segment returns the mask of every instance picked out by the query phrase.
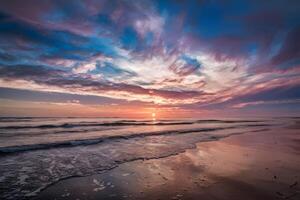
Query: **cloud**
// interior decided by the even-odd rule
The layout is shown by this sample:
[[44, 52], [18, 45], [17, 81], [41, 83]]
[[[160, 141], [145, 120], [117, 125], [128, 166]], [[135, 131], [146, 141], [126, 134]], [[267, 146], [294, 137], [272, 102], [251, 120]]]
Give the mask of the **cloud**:
[[45, 80], [45, 78], [56, 76], [59, 77], [65, 72], [61, 70], [48, 68], [44, 66], [37, 66], [19, 65], [15, 65], [13, 66], [0, 66], [0, 77], [4, 79], [14, 80], [15, 79], [34, 80], [38, 79], [39, 80]]
[[90, 71], [92, 71], [96, 69], [96, 63], [85, 63], [87, 64], [83, 64], [75, 68], [73, 68], [73, 72], [76, 73], [86, 73]]
[[188, 57], [189, 56], [183, 55], [180, 59], [176, 60], [170, 67], [169, 65], [170, 70], [172, 70], [172, 71], [180, 76], [185, 76], [189, 75], [193, 73], [200, 68], [201, 65], [197, 59]]
[[236, 108], [241, 108], [251, 106], [261, 105], [270, 104], [274, 105], [279, 104], [298, 104], [300, 103], [300, 99], [294, 99], [290, 100], [286, 100], [270, 101], [262, 101], [248, 102], [237, 104], [231, 107]]
[[18, 84], [18, 80], [27, 81], [19, 88], [26, 89], [29, 85], [31, 89], [39, 91], [47, 91], [66, 92], [78, 94], [95, 95], [105, 96], [119, 99], [136, 100], [147, 102], [152, 102], [160, 104], [175, 103], [179, 103], [182, 101], [196, 101], [192, 98], [199, 97], [206, 94], [200, 91], [177, 91], [153, 89], [147, 89], [140, 86], [121, 83], [108, 82], [104, 80], [94, 80], [89, 76], [84, 77], [82, 76], [76, 76], [68, 72], [63, 71], [40, 66], [2, 66], [0, 69], [1, 74], [0, 78], [1, 78], [0, 86], [5, 87], [12, 87], [16, 86], [14, 83]]
[[[166, 105], [170, 104], [179, 107], [231, 107], [235, 105], [249, 105], [253, 102], [264, 102], [284, 99], [264, 99], [272, 95], [271, 90], [283, 90], [298, 85], [300, 73], [299, 68], [299, 26], [298, 1], [292, 1], [287, 4], [283, 1], [274, 1], [271, 6], [267, 3], [259, 1], [228, 2], [222, 1], [133, 1], [129, 0], [111, 1], [47, 1], [39, 2], [30, 0], [25, 4], [15, 0], [1, 2], [0, 10], [0, 86], [38, 91], [102, 97], [130, 102], [139, 102], [143, 104]], [[287, 93], [282, 93], [277, 96], [284, 97]]]
[[[288, 33], [285, 40], [282, 45], [277, 55], [274, 56], [271, 61], [273, 65], [277, 66], [275, 67], [282, 66], [284, 65], [281, 65], [290, 61], [296, 61], [296, 65], [292, 65], [291, 67], [295, 67], [300, 65], [300, 26], [299, 26], [295, 28]], [[290, 66], [286, 66], [284, 67], [288, 67]]]
[[152, 32], [157, 37], [159, 37], [162, 33], [164, 29], [164, 20], [162, 17], [153, 15], [149, 15], [144, 19], [137, 19], [134, 24], [134, 26], [137, 32], [143, 37], [145, 37], [148, 32]]

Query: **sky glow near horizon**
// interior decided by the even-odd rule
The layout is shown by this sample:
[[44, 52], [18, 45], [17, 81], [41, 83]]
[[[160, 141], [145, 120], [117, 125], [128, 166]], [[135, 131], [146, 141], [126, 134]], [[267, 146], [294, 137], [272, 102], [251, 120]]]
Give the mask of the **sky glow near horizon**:
[[300, 115], [300, 1], [218, 1], [214, 0], [160, 1], [136, 1], [124, 0], [112, 1], [80, 0], [68, 1], [42, 1], [30, 0], [26, 1], [2, 0], [0, 4], [0, 112], [1, 116], [89, 116], [152, 117], [152, 113], [156, 113], [156, 118], [165, 117], [186, 117], [268, 115]]

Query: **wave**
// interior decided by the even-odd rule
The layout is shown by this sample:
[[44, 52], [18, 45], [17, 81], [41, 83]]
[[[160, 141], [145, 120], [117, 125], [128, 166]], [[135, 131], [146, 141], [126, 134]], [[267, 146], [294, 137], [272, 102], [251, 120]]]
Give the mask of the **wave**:
[[101, 126], [129, 126], [133, 125], [137, 126], [142, 125], [142, 126], [151, 125], [175, 125], [194, 124], [191, 122], [179, 122], [169, 123], [161, 122], [157, 123], [143, 122], [110, 122], [106, 123], [107, 122], [103, 123], [67, 123], [56, 125], [49, 124], [41, 125], [33, 126], [35, 125], [23, 126], [8, 126], [0, 127], [0, 129], [30, 129], [35, 128], [42, 129], [61, 128], [67, 128], [82, 127]]
[[34, 144], [26, 145], [14, 146], [0, 147], [0, 154], [7, 154], [25, 151], [46, 149], [64, 147], [69, 147], [83, 145], [89, 145], [101, 143], [101, 142], [119, 139], [126, 139], [139, 138], [153, 136], [169, 135], [184, 134], [199, 132], [205, 132], [221, 130], [248, 127], [253, 127], [270, 126], [267, 124], [245, 124], [247, 125], [242, 125], [226, 127], [208, 128], [196, 128], [192, 129], [174, 130], [159, 131], [149, 132], [137, 133], [126, 135], [121, 135], [103, 136], [96, 138], [73, 140], [64, 141], [49, 143]]
[[53, 124], [33, 125], [11, 126], [4, 126], [0, 127], [0, 131], [2, 129], [10, 130], [8, 129], [44, 129], [61, 128], [65, 128], [86, 127], [107, 126], [146, 126], [153, 125], [157, 126], [170, 125], [187, 125], [203, 123], [256, 123], [263, 122], [265, 121], [253, 120], [207, 120], [185, 121], [163, 120], [157, 121], [147, 120], [140, 121], [130, 120], [119, 120], [121, 121], [107, 122], [98, 123], [96, 122], [81, 122], [73, 123]]
[[195, 144], [199, 142], [204, 142], [216, 140], [234, 135], [252, 132], [257, 132], [269, 130], [268, 128], [261, 129], [259, 128], [251, 129], [244, 128], [205, 134], [199, 134], [196, 132], [189, 134], [183, 134], [171, 135], [160, 137], [146, 137], [133, 140], [116, 140], [97, 145], [84, 146], [80, 146], [72, 148], [64, 148], [50, 149], [46, 151], [32, 151], [20, 154], [15, 154], [11, 156], [6, 156], [0, 157], [0, 173], [4, 175], [0, 178], [0, 184], [4, 189], [0, 195], [0, 199], [28, 199], [32, 198], [48, 186], [63, 179], [72, 177], [85, 176], [101, 172], [115, 168], [120, 164], [137, 160], [157, 159], [175, 155], [189, 149], [195, 148]]

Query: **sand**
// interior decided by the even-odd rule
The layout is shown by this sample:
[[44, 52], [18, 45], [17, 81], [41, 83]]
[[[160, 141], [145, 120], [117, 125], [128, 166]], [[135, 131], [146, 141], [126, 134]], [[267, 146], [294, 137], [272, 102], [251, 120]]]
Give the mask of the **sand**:
[[218, 141], [204, 142], [198, 143], [196, 148], [187, 150], [183, 153], [165, 158], [146, 160], [139, 160], [122, 164], [111, 170], [87, 177], [80, 177], [63, 180], [49, 187], [43, 191], [34, 199], [38, 200], [57, 199], [75, 200], [78, 199], [102, 199], [157, 199], [192, 199], [196, 200], [200, 199], [211, 200], [215, 199], [226, 200], [238, 199], [236, 200], [259, 199], [265, 200], [272, 199], [289, 199], [293, 200], [300, 199], [300, 134], [299, 123], [292, 126], [276, 130], [261, 132], [256, 132], [232, 136]]

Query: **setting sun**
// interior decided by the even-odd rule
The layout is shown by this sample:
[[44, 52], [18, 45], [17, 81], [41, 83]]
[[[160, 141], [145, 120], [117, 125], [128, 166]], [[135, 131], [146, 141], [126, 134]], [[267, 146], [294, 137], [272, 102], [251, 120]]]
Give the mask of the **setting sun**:
[[156, 113], [152, 113], [152, 120], [155, 121], [156, 121]]

